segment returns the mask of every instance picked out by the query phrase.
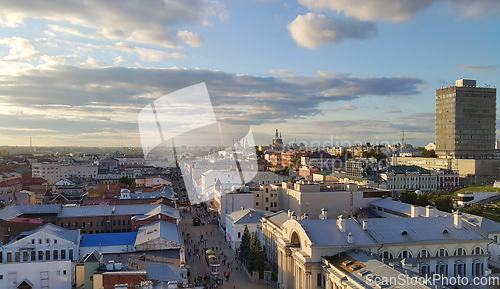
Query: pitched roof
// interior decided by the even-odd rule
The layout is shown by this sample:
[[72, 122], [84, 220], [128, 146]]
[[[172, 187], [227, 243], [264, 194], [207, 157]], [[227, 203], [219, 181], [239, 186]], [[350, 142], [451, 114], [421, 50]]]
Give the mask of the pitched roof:
[[487, 238], [474, 229], [471, 225], [465, 222], [462, 223], [462, 229], [458, 229], [454, 227], [454, 216], [449, 217], [433, 217], [411, 218], [381, 218], [361, 219], [358, 221], [367, 221], [367, 232], [379, 243], [385, 244], [392, 243], [401, 244], [399, 243], [426, 242], [437, 242], [442, 241], [446, 242], [453, 241], [480, 241], [487, 240]]
[[412, 165], [410, 166], [406, 166], [400, 165], [402, 166], [389, 166], [391, 167], [387, 168], [387, 172], [393, 172], [396, 174], [404, 174], [407, 172], [418, 172], [421, 174], [426, 174], [430, 173], [430, 171], [421, 167]]
[[180, 231], [179, 227], [175, 224], [163, 221], [156, 221], [156, 222], [143, 226], [139, 228], [135, 242], [136, 246], [143, 243], [156, 239], [160, 238], [172, 241], [179, 244], [182, 244], [182, 240], [180, 236]]
[[[307, 235], [312, 242], [311, 247], [344, 246], [349, 246], [374, 245], [376, 244], [370, 236], [352, 219], [346, 219], [345, 222], [346, 228], [345, 232], [341, 232], [338, 227], [336, 219], [314, 220], [308, 219], [310, 220], [297, 220], [297, 221], [307, 233]], [[353, 237], [353, 244], [349, 244], [347, 241], [347, 237], [350, 232]]]
[[70, 230], [48, 223], [41, 227], [39, 227], [30, 231], [23, 232], [19, 235], [17, 239], [12, 240], [12, 241], [3, 247], [8, 246], [14, 243], [23, 238], [34, 234], [38, 232], [43, 232], [50, 235], [56, 236], [58, 237], [74, 243], [79, 243], [80, 234], [79, 230]]
[[58, 214], [61, 209], [61, 205], [52, 204], [50, 205], [14, 205], [8, 206], [1, 210], [0, 211], [0, 219], [5, 220], [9, 220], [13, 218], [18, 217], [24, 214]]
[[[382, 199], [370, 203], [373, 205], [386, 209], [387, 209], [406, 214], [411, 217], [411, 204], [404, 203], [399, 201], [395, 201], [390, 199]], [[433, 210], [432, 214], [434, 217], [449, 216], [452, 214], [446, 212], [440, 211], [435, 208], [433, 208]], [[426, 216], [426, 208], [424, 207], [417, 206], [418, 214], [420, 216]]]
[[500, 223], [483, 217], [469, 214], [465, 214], [464, 216], [464, 220], [468, 222], [474, 226], [480, 229], [483, 233], [487, 234], [500, 233]]
[[118, 216], [131, 215], [140, 215], [153, 214], [153, 212], [161, 213], [175, 218], [179, 220], [180, 216], [178, 210], [174, 208], [160, 204], [154, 205], [148, 204], [143, 205], [131, 205], [109, 206], [94, 206], [72, 207], [63, 207], [57, 218], [81, 217], [100, 216], [107, 216], [114, 215]]
[[289, 220], [288, 215], [288, 213], [282, 210], [280, 211], [279, 211], [266, 217], [267, 219], [281, 227], [285, 221]]
[[272, 212], [253, 208], [247, 208], [247, 209], [236, 211], [226, 216], [233, 224], [243, 224], [256, 223], [260, 223], [262, 218], [264, 217], [272, 214]]
[[133, 245], [135, 242], [137, 236], [137, 232], [126, 232], [122, 233], [114, 233], [92, 234], [87, 234], [83, 235], [83, 239], [81, 243], [80, 242], [80, 247], [90, 247], [105, 246], [128, 245]]

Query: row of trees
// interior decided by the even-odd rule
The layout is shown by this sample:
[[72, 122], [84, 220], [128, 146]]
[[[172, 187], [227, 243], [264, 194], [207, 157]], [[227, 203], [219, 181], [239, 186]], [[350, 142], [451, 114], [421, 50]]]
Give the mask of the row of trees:
[[127, 185], [127, 187], [132, 186], [130, 185], [134, 184], [134, 179], [132, 178], [130, 178], [126, 176], [122, 176], [118, 181], [120, 182], [118, 183], [122, 183]]
[[255, 271], [263, 272], [266, 269], [264, 253], [259, 239], [256, 232], [251, 234], [250, 233], [246, 224], [241, 240], [239, 251], [239, 257], [243, 262], [250, 272]]
[[378, 160], [376, 161], [379, 161], [386, 158], [386, 155], [380, 151], [380, 149], [375, 150], [374, 148], [369, 149], [371, 150], [366, 150], [362, 152], [362, 157], [367, 158], [374, 158]]
[[419, 195], [417, 193], [409, 191], [403, 191], [401, 195], [400, 200], [402, 202], [414, 205], [425, 207], [425, 206], [434, 204], [434, 205], [438, 210], [452, 213], [453, 207], [453, 200], [451, 195], [441, 194], [436, 194], [438, 195], [427, 193], [423, 193]]

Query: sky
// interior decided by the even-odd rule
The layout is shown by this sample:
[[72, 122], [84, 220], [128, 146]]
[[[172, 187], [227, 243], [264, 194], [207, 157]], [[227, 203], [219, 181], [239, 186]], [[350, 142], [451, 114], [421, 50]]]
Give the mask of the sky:
[[[478, 86], [499, 87], [500, 76], [500, 0], [300, 0], [296, 1], [262, 0], [205, 1], [201, 0], [137, 0], [111, 1], [43, 0], [17, 1], [0, 0], [0, 145], [29, 145], [30, 136], [34, 146], [141, 146], [138, 121], [139, 112], [151, 102], [180, 89], [205, 81], [216, 118], [230, 137], [244, 137], [251, 127], [256, 144], [269, 145], [276, 129], [281, 130], [285, 144], [294, 141], [330, 144], [400, 142], [404, 129], [406, 142], [421, 146], [434, 141], [435, 88], [453, 85], [458, 78], [476, 79]], [[194, 135], [186, 144], [218, 145], [222, 140], [213, 127]]]

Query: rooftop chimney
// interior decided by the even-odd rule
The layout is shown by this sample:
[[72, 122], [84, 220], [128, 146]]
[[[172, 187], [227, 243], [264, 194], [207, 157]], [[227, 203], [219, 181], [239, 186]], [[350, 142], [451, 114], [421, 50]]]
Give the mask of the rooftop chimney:
[[457, 211], [454, 212], [454, 227], [457, 229], [462, 229], [462, 213], [457, 210]]
[[328, 210], [323, 208], [322, 209], [321, 211], [322, 219], [326, 220], [327, 218], [327, 214]]
[[426, 217], [433, 217], [433, 207], [429, 205], [427, 206], [426, 207]]
[[302, 219], [304, 220], [308, 220], [309, 218], [307, 213], [305, 213], [302, 215]]
[[288, 218], [290, 219], [292, 215], [293, 212], [290, 210], [288, 210]]
[[297, 220], [297, 216], [294, 212], [292, 215], [292, 218], [293, 220]]
[[364, 220], [362, 223], [362, 227], [365, 232], [368, 228], [367, 227], [367, 225], [368, 221]]
[[411, 218], [415, 218], [418, 217], [418, 206], [412, 205], [411, 206]]
[[350, 231], [347, 237], [347, 242], [350, 244], [354, 243], [353, 242], [353, 237]]
[[345, 232], [345, 218], [341, 215], [339, 215], [337, 219], [337, 225], [339, 229], [341, 232]]

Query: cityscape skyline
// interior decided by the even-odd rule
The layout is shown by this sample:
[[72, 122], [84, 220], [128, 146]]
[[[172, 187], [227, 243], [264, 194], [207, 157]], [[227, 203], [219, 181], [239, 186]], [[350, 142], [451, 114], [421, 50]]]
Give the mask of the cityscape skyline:
[[[112, 146], [141, 147], [136, 117], [143, 106], [168, 93], [201, 82], [206, 82], [217, 120], [223, 124], [251, 126], [256, 144], [267, 145], [277, 127], [283, 132], [284, 143], [296, 142], [401, 142], [401, 130], [407, 131], [412, 144], [422, 146], [434, 140], [435, 112], [435, 88], [453, 85], [456, 79], [476, 79], [479, 86], [498, 87], [499, 55], [495, 49], [500, 43], [494, 32], [500, 27], [500, 4], [493, 1], [423, 1], [411, 4], [406, 0], [390, 1], [374, 6], [367, 2], [301, 0], [293, 3], [280, 1], [182, 2], [166, 7], [161, 0], [139, 11], [139, 3], [119, 4], [68, 1], [59, 5], [43, 0], [37, 6], [5, 1], [0, 19], [0, 93], [1, 145], [28, 145], [31, 136], [34, 146]], [[199, 145], [219, 145], [221, 140], [207, 128]]]

